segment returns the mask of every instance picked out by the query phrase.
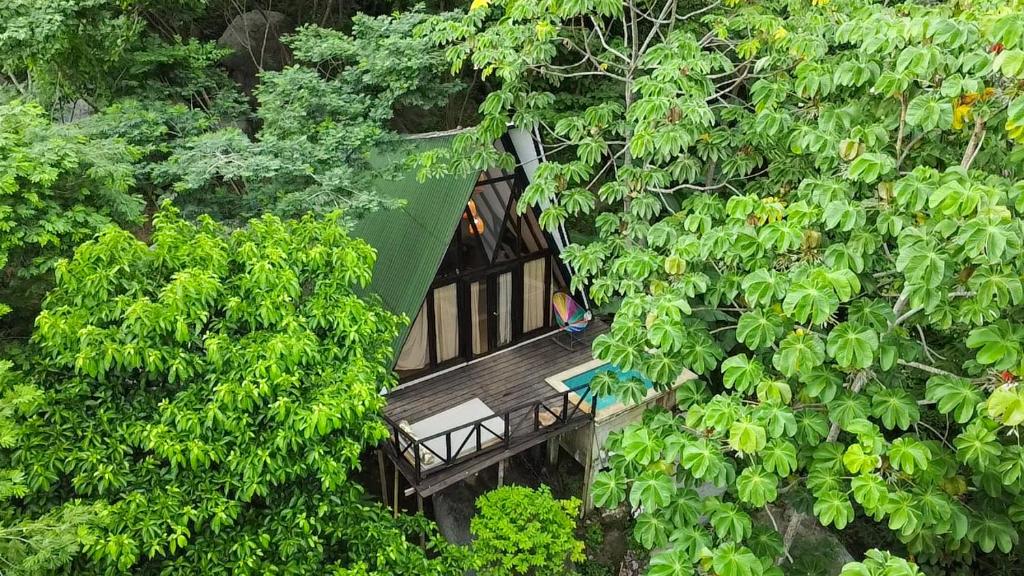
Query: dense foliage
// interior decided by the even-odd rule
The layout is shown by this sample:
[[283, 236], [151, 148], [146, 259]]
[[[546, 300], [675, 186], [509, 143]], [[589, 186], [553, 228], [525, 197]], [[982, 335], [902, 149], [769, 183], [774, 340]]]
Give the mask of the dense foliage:
[[137, 225], [141, 220], [143, 201], [133, 190], [135, 150], [118, 139], [94, 137], [75, 126], [54, 126], [39, 105], [18, 101], [0, 105], [0, 279], [0, 304], [16, 308], [15, 315], [30, 322], [38, 304], [49, 285], [49, 276], [58, 259], [68, 256], [76, 245], [88, 239], [111, 223], [127, 226]]
[[398, 108], [430, 109], [442, 105], [460, 84], [442, 80], [446, 66], [441, 54], [425, 40], [412, 37], [411, 30], [427, 16], [414, 12], [396, 16], [356, 17], [351, 35], [314, 26], [302, 28], [286, 40], [300, 65], [261, 74], [255, 121], [261, 128], [252, 140], [239, 127], [228, 127], [184, 139], [157, 171], [187, 203], [203, 205], [213, 198], [227, 196], [242, 207], [234, 216], [269, 211], [285, 215], [344, 208], [349, 218], [389, 205], [372, 191], [372, 180], [391, 175], [400, 154], [386, 152], [400, 140], [388, 126]]
[[581, 504], [578, 499], [556, 500], [546, 485], [536, 489], [517, 486], [505, 486], [484, 494], [477, 499], [476, 505], [478, 512], [471, 522], [471, 532], [474, 537], [473, 552], [481, 574], [485, 576], [553, 576], [565, 573], [567, 561], [584, 561], [584, 544], [575, 537], [576, 522]]
[[4, 378], [3, 398], [18, 409], [4, 415], [3, 458], [22, 490], [15, 511], [24, 519], [83, 502], [106, 503], [109, 509], [97, 517], [99, 534], [89, 534], [73, 564], [75, 572], [307, 574], [349, 570], [377, 574], [446, 574], [445, 560], [430, 561], [404, 537], [423, 528], [415, 519], [394, 524], [378, 506], [362, 502], [359, 487], [348, 479], [364, 447], [380, 441], [387, 433], [377, 415], [384, 401], [378, 391], [392, 379], [386, 366], [399, 319], [353, 292], [368, 282], [374, 256], [367, 244], [348, 237], [337, 215], [284, 222], [268, 215], [231, 234], [209, 219], [189, 224], [168, 208], [157, 215], [150, 247], [112, 226], [77, 249], [73, 259], [58, 265], [57, 286], [47, 297], [31, 347], [23, 354], [21, 379]]
[[[634, 539], [654, 552], [650, 574], [685, 575], [696, 569], [722, 576], [776, 574], [804, 515], [777, 527], [771, 511], [784, 502], [840, 531], [856, 520], [893, 533], [903, 549], [935, 572], [969, 570], [1015, 548], [1024, 522], [1024, 454], [1016, 438], [1024, 418], [1024, 329], [1020, 317], [1024, 146], [1024, 13], [1003, 2], [886, 5], [865, 1], [790, 0], [708, 3], [601, 0], [555, 1], [479, 0], [461, 21], [439, 21], [425, 32], [446, 47], [456, 70], [466, 62], [501, 84], [479, 108], [485, 118], [475, 131], [459, 138], [449, 156], [421, 157], [424, 175], [464, 166], [510, 122], [540, 129], [554, 160], [540, 167], [523, 203], [543, 207], [542, 224], [549, 226], [594, 214], [600, 240], [565, 251], [577, 287], [587, 286], [594, 302], [620, 302], [611, 332], [595, 341], [594, 355], [668, 386], [684, 367], [709, 377], [715, 385], [688, 384], [678, 392], [681, 413], [654, 412], [609, 440], [610, 468], [597, 476], [594, 497], [603, 506], [627, 505], [637, 513]], [[698, 498], [694, 488], [708, 482], [728, 490], [719, 498]], [[608, 380], [609, 391], [628, 397], [630, 388]]]

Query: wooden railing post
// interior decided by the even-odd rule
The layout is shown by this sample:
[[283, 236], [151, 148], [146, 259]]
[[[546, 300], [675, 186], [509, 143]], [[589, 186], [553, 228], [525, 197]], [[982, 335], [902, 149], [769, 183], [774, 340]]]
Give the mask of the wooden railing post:
[[417, 483], [421, 482], [422, 476], [422, 471], [420, 449], [419, 441], [413, 440], [411, 445], [414, 451], [415, 470]]

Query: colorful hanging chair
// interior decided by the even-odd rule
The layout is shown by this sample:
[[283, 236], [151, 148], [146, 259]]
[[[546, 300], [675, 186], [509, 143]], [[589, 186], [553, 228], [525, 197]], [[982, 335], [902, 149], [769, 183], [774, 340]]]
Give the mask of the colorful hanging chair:
[[559, 343], [571, 350], [573, 349], [573, 344], [582, 341], [576, 336], [586, 329], [592, 317], [591, 312], [583, 308], [570, 296], [563, 292], [558, 292], [552, 295], [552, 306], [554, 311], [556, 323], [568, 336], [568, 344]]

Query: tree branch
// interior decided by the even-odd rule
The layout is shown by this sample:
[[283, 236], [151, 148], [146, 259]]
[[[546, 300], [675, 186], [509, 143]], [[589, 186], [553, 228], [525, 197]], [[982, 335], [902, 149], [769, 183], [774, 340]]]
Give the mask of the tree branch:
[[965, 170], [969, 168], [980, 149], [985, 135], [985, 120], [979, 113], [975, 118], [975, 123], [970, 140], [965, 150], [961, 165]]

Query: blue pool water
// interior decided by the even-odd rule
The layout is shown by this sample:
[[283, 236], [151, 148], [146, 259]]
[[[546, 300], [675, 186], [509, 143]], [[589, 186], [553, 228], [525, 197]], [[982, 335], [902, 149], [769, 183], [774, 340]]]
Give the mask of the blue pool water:
[[[653, 387], [653, 383], [637, 371], [621, 371], [608, 364], [605, 364], [564, 380], [565, 385], [570, 389], [578, 389], [591, 381], [599, 373], [612, 371], [616, 373], [620, 381], [631, 379], [637, 379], [644, 383], [645, 387], [649, 390]], [[613, 395], [605, 395], [598, 397], [595, 403], [592, 393], [588, 392], [584, 400], [599, 410], [619, 403], [619, 400]]]

